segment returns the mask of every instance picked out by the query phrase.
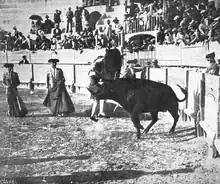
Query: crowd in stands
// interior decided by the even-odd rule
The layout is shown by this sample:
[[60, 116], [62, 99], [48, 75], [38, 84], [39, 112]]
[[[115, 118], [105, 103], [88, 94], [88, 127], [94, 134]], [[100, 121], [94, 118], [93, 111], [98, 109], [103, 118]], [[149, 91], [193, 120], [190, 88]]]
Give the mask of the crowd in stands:
[[14, 25], [12, 32], [8, 32], [6, 36], [6, 49], [10, 51], [14, 51], [23, 49], [36, 50], [66, 49], [70, 49], [81, 50], [85, 48], [92, 48], [90, 49], [99, 48], [106, 48], [109, 44], [117, 46], [117, 45], [120, 40], [119, 34], [123, 28], [116, 16], [114, 20], [107, 20], [106, 25], [96, 26], [95, 29], [90, 26], [89, 19], [89, 13], [85, 6], [81, 7], [77, 6], [75, 11], [73, 12], [69, 6], [68, 10], [65, 15], [66, 19], [66, 28], [62, 29], [60, 27], [61, 21], [61, 16], [62, 12], [60, 10], [56, 10], [52, 21], [48, 15], [45, 16], [45, 20], [38, 18], [31, 22], [30, 34], [25, 37]]
[[[158, 30], [157, 38], [158, 44], [172, 44], [179, 45], [181, 42], [185, 45], [191, 45], [196, 43], [205, 41], [210, 40], [219, 40], [220, 22], [220, 7], [215, 5], [215, 1], [202, 0], [198, 1], [186, 1], [182, 0], [166, 1], [166, 8], [163, 8], [163, 4], [161, 0], [148, 1], [147, 4], [145, 0], [141, 3], [134, 3], [132, 0], [130, 6], [127, 7], [129, 11], [127, 13], [126, 17], [128, 32], [136, 32], [137, 28], [141, 31], [141, 30]], [[151, 24], [154, 19], [154, 25]], [[164, 19], [160, 18], [164, 15]], [[137, 26], [133, 24], [139, 24]]]
[[105, 5], [110, 6], [120, 5], [120, 4], [119, 0], [97, 0], [99, 1], [95, 0], [83, 0], [83, 3], [86, 7], [93, 6]]

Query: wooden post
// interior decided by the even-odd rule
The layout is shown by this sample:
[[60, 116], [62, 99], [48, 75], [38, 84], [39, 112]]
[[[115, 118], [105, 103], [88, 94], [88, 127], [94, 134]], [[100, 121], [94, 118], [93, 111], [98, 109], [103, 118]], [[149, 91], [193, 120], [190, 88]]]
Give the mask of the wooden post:
[[[185, 79], [185, 83], [187, 91], [188, 93], [189, 83], [189, 70], [187, 70], [186, 73]], [[187, 121], [187, 115], [184, 113], [182, 113], [182, 117], [183, 121]], [[188, 109], [188, 97], [185, 102], [186, 105], [185, 106], [186, 109]]]
[[214, 146], [216, 150], [215, 150], [216, 152], [214, 156], [219, 156], [220, 154], [220, 78], [218, 78], [218, 81], [217, 88], [218, 86], [217, 90], [218, 88], [217, 95], [217, 129], [216, 136], [216, 140], [214, 140]]
[[[185, 81], [187, 90], [188, 92], [189, 82], [189, 70], [187, 70], [186, 72], [186, 76], [185, 80], [187, 81]], [[188, 97], [186, 100], [186, 108], [188, 108]]]
[[73, 78], [72, 91], [73, 93], [76, 92], [76, 85], [75, 87], [76, 81], [76, 67], [74, 63], [73, 65]]
[[204, 121], [205, 115], [204, 116], [205, 100], [205, 74], [203, 73], [201, 77], [200, 86], [200, 92], [199, 107], [200, 113], [199, 111], [199, 116], [197, 117], [196, 128], [197, 136], [204, 136], [204, 132], [201, 126], [200, 127], [199, 121]]
[[150, 67], [147, 67], [147, 79], [150, 80]]
[[217, 98], [218, 98], [217, 101], [217, 106], [218, 104], [217, 110], [217, 114], [218, 112], [217, 117], [217, 135], [216, 133], [218, 140], [220, 137], [220, 78], [218, 78], [218, 85], [217, 83], [218, 87], [218, 90], [217, 95], [218, 93]]
[[165, 71], [165, 84], [168, 84], [168, 68], [166, 68]]

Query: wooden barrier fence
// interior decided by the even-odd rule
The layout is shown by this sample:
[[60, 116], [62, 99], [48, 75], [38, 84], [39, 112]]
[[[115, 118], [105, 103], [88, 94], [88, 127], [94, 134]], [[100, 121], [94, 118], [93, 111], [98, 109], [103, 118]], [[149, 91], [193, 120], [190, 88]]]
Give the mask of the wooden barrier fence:
[[178, 68], [164, 68], [160, 69], [150, 68], [148, 70], [148, 79], [156, 81], [165, 83], [171, 86], [178, 84], [183, 87], [187, 87], [186, 88], [188, 92], [188, 97], [186, 101], [181, 103], [179, 107], [183, 120], [192, 122], [195, 126], [196, 136], [206, 136], [209, 150], [208, 153], [208, 157], [216, 157], [220, 149], [220, 87], [220, 77], [212, 75], [191, 71]]
[[[176, 87], [176, 84], [186, 88], [188, 92], [188, 97], [186, 101], [181, 103], [179, 107], [183, 120], [192, 122], [195, 126], [196, 134], [198, 136], [206, 136], [208, 141], [209, 148], [209, 156], [213, 157], [217, 155], [217, 151], [216, 150], [220, 151], [220, 82], [220, 77], [212, 75], [191, 71], [185, 69], [179, 68], [148, 68], [146, 75], [148, 79], [168, 84], [172, 87], [179, 98], [182, 98], [182, 93], [178, 87]], [[88, 73], [90, 66], [87, 64], [58, 64], [58, 68], [59, 67], [63, 69], [66, 80], [66, 85], [70, 87], [74, 87], [74, 92], [81, 92], [84, 90], [88, 93], [86, 86], [88, 82]], [[46, 82], [46, 74], [50, 64], [35, 64], [21, 65], [15, 64], [14, 70], [18, 72], [21, 82], [28, 85], [30, 78], [33, 78], [35, 86], [45, 86]], [[6, 69], [0, 66], [0, 73], [4, 74], [3, 73]], [[2, 74], [0, 79], [2, 82]]]

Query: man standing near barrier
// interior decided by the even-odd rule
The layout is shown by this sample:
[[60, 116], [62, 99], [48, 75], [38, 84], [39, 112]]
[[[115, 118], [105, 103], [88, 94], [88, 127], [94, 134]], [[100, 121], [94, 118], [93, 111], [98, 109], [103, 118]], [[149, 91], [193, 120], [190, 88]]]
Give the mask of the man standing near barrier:
[[146, 78], [146, 67], [142, 67], [138, 64], [136, 63], [138, 62], [137, 59], [132, 59], [134, 60], [129, 60], [127, 61], [127, 65], [123, 74], [123, 78], [126, 78], [132, 80], [136, 79], [136, 74], [137, 72], [141, 72], [141, 78]]
[[206, 58], [208, 62], [209, 60], [209, 67], [207, 67], [206, 73], [214, 75], [219, 75], [219, 67], [217, 63], [216, 64], [215, 56], [215, 52], [211, 52], [211, 53], [206, 54]]
[[48, 72], [47, 77], [47, 83], [48, 93], [43, 103], [46, 107], [49, 107], [53, 116], [64, 116], [75, 111], [75, 109], [70, 97], [66, 89], [65, 84], [65, 80], [62, 69], [56, 67], [58, 61], [60, 60], [56, 59], [49, 59], [48, 62], [51, 63], [51, 67]]
[[8, 72], [5, 72], [3, 76], [3, 86], [5, 87], [6, 91], [6, 97], [8, 105], [8, 110], [7, 114], [8, 116], [17, 117], [25, 117], [28, 112], [28, 111], [23, 101], [19, 95], [18, 92], [17, 87], [20, 83], [19, 77], [17, 73], [13, 71], [14, 66], [15, 65], [11, 63], [8, 63], [4, 64], [4, 67], [8, 69]]

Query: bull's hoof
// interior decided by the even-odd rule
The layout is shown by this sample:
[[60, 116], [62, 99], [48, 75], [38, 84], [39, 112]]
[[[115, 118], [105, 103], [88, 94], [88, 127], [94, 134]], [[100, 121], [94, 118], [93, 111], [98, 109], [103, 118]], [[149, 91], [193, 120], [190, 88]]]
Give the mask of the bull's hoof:
[[145, 128], [141, 125], [140, 124], [140, 129], [144, 130], [143, 129]]
[[149, 129], [145, 128], [147, 129], [144, 129], [143, 133], [147, 134], [149, 131]]
[[174, 134], [174, 130], [171, 129], [169, 132], [169, 136], [170, 135]]
[[140, 139], [141, 138], [141, 134], [137, 134], [137, 139]]

